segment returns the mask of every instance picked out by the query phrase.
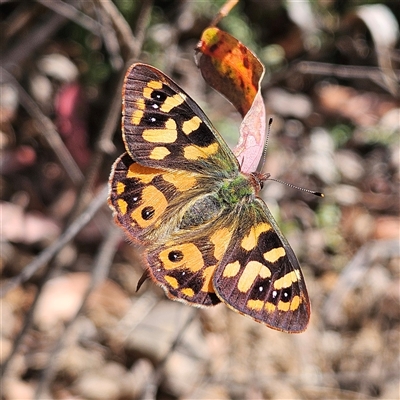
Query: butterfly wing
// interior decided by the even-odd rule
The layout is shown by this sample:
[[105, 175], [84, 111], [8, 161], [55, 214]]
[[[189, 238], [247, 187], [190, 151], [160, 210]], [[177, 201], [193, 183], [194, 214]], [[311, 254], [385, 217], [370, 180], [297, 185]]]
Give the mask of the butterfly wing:
[[[110, 179], [110, 190], [109, 203], [114, 213], [115, 220], [125, 232], [128, 238], [147, 246], [144, 255], [147, 262], [150, 275], [165, 291], [169, 297], [175, 299], [201, 306], [209, 306], [220, 302], [213, 288], [212, 279], [216, 265], [225, 252], [232, 236], [226, 225], [220, 204], [215, 202], [213, 191], [214, 181], [211, 185], [208, 178], [203, 182], [204, 176], [186, 171], [166, 171], [143, 166], [132, 160], [127, 152], [117, 159], [113, 167]], [[220, 230], [218, 225], [225, 225]]]
[[197, 199], [205, 197], [212, 189], [213, 182], [202, 175], [187, 171], [170, 171], [144, 166], [134, 161], [128, 153], [124, 153], [114, 163], [109, 181], [110, 189], [108, 202], [113, 211], [115, 220], [123, 229], [130, 239], [144, 245], [159, 245], [165, 243], [175, 231], [180, 230], [179, 226], [184, 220], [184, 216], [187, 211]]
[[191, 171], [217, 177], [231, 176], [237, 174], [239, 167], [237, 160], [223, 139], [197, 104], [178, 86], [170, 79], [160, 71], [148, 65], [138, 63], [132, 65], [126, 73], [123, 92], [123, 138], [127, 151], [133, 159], [144, 166], [163, 169]]
[[308, 296], [303, 276], [297, 259], [292, 249], [278, 227], [266, 205], [261, 199], [256, 198], [254, 202], [242, 206], [237, 221], [233, 238], [224, 256], [215, 271], [213, 282], [215, 290], [219, 298], [235, 311], [248, 315], [257, 321], [265, 324], [274, 329], [289, 332], [301, 332], [306, 329], [310, 315], [310, 308]]
[[216, 266], [226, 250], [231, 239], [231, 234], [225, 227], [218, 228], [213, 224], [209, 223], [197, 227], [193, 227], [189, 230], [180, 232], [172, 237], [170, 241], [161, 246], [152, 246], [146, 250], [145, 256], [148, 264], [151, 277], [163, 288], [169, 298], [197, 306], [209, 306], [217, 304], [221, 300], [217, 297], [213, 284], [213, 278]]
[[114, 164], [111, 175], [109, 204], [114, 211], [114, 219], [125, 231], [130, 239], [146, 246], [145, 255], [151, 277], [162, 286], [169, 297], [196, 305], [207, 306], [223, 301], [233, 309], [275, 329], [290, 332], [301, 332], [306, 328], [310, 313], [309, 301], [302, 274], [297, 259], [263, 201], [253, 196], [247, 178], [240, 174], [237, 159], [196, 103], [171, 80], [155, 68], [142, 64], [134, 64], [126, 75], [123, 96], [123, 137], [127, 151]]

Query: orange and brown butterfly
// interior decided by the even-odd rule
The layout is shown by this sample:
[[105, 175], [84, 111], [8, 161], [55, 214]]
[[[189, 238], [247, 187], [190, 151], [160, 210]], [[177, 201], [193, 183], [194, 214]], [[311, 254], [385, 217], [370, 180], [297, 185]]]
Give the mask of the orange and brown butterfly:
[[145, 248], [144, 255], [150, 277], [163, 288], [168, 297], [195, 306], [212, 306], [222, 301], [232, 309], [274, 329], [289, 332], [300, 332], [306, 329], [310, 315], [310, 306], [304, 279], [296, 256], [274, 220], [267, 206], [258, 194], [268, 176], [258, 172], [244, 173], [232, 151], [201, 109], [179, 86], [159, 70], [148, 65], [138, 63], [132, 65], [127, 72], [123, 87], [123, 109], [122, 130], [126, 152], [116, 160], [111, 172], [109, 203], [114, 213], [114, 218], [129, 238]]

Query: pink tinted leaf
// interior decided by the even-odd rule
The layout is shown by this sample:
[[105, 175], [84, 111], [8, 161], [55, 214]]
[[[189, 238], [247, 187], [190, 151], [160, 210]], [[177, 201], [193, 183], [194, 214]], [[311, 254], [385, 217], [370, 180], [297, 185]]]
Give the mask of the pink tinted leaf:
[[226, 97], [235, 107], [242, 116], [243, 120], [240, 129], [240, 135], [238, 144], [233, 151], [242, 167], [242, 171], [247, 173], [255, 171], [262, 156], [265, 138], [266, 119], [264, 103], [261, 94], [261, 81], [264, 74], [264, 67], [258, 59], [250, 50], [231, 35], [214, 27], [205, 29], [196, 50], [202, 53], [198, 63], [202, 74], [207, 83]]

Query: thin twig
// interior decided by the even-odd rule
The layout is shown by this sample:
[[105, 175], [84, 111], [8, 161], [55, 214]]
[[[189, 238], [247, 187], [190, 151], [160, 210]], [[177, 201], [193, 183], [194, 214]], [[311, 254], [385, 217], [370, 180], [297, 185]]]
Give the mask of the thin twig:
[[102, 27], [100, 23], [96, 21], [79, 10], [72, 5], [66, 2], [58, 0], [54, 0], [50, 1], [46, 0], [35, 0], [39, 3], [45, 7], [50, 9], [56, 13], [65, 17], [86, 29], [87, 30], [95, 34], [100, 35]]
[[41, 46], [51, 38], [67, 21], [65, 17], [49, 11], [49, 16], [42, 15], [36, 26], [32, 29], [21, 39], [12, 47], [3, 52], [0, 58], [0, 66], [6, 70], [10, 70], [16, 66], [20, 66], [24, 62]]
[[105, 204], [107, 198], [108, 190], [107, 184], [101, 190], [91, 202], [83, 213], [81, 213], [77, 219], [72, 223], [68, 227], [60, 237], [53, 243], [45, 249], [31, 262], [27, 265], [19, 275], [15, 277], [0, 289], [0, 297], [4, 297], [7, 292], [29, 279], [36, 271], [47, 263], [70, 241], [79, 233], [81, 229], [89, 223], [99, 208]]
[[0, 67], [0, 82], [4, 83], [5, 82], [10, 83], [18, 92], [21, 105], [23, 106], [28, 113], [36, 122], [43, 136], [57, 157], [71, 181], [75, 185], [79, 185], [83, 180], [83, 175], [81, 171], [62, 140], [54, 124], [41, 110], [37, 104], [22, 87], [12, 74], [3, 68]]
[[[104, 155], [112, 153], [114, 147], [112, 140], [117, 124], [120, 119], [121, 111], [121, 89], [125, 71], [121, 71], [119, 82], [115, 87], [116, 88], [113, 94], [111, 103], [104, 121], [104, 125], [101, 130], [97, 141], [95, 145], [95, 150], [86, 174], [86, 180], [80, 191], [72, 213], [71, 213], [73, 219], [78, 214], [90, 195], [98, 176], [98, 172], [103, 162]], [[139, 53], [143, 44], [144, 34], [140, 33], [148, 26], [143, 24], [143, 19], [148, 25], [150, 12], [149, 6], [153, 1], [147, 1], [143, 3], [141, 14], [144, 13], [149, 16], [140, 18], [141, 26], [135, 30], [142, 39], [136, 42], [137, 50]], [[108, 1], [101, 1], [99, 5], [108, 11], [116, 5], [111, 6]], [[132, 43], [134, 42], [131, 30], [129, 30], [132, 40], [128, 41]], [[114, 11], [110, 13], [114, 15], [120, 15]], [[129, 53], [129, 58], [134, 55]], [[132, 52], [137, 51], [132, 49]]]
[[167, 353], [154, 370], [153, 373], [146, 386], [145, 392], [142, 394], [141, 399], [144, 400], [151, 400], [156, 399], [156, 394], [163, 375], [163, 371], [168, 360], [175, 350], [180, 343], [185, 333], [191, 324], [194, 320], [199, 310], [193, 307], [186, 320], [182, 326], [177, 333], [175, 338], [170, 347]]
[[[382, 69], [378, 67], [374, 67], [337, 65], [325, 63], [306, 61], [302, 61], [294, 65], [297, 71], [306, 74], [323, 75], [351, 79], [368, 79], [374, 82], [384, 89], [389, 90], [382, 77]], [[400, 70], [394, 70], [393, 72], [398, 82], [400, 78]]]
[[90, 204], [85, 212], [80, 215], [53, 244], [48, 247], [41, 253], [29, 264], [25, 267], [21, 274], [11, 280], [4, 286], [0, 289], [0, 297], [2, 297], [10, 290], [30, 278], [36, 271], [47, 263], [48, 264], [42, 277], [41, 277], [35, 297], [24, 319], [23, 327], [14, 340], [13, 347], [8, 357], [3, 364], [0, 373], [2, 377], [6, 372], [10, 363], [13, 359], [18, 350], [23, 338], [32, 324], [34, 312], [43, 287], [46, 282], [54, 271], [53, 265], [51, 261], [58, 251], [62, 249], [69, 241], [73, 239], [76, 235], [93, 217], [97, 211], [105, 202], [107, 195], [108, 188], [104, 187]]
[[118, 41], [117, 34], [113, 26], [112, 21], [109, 15], [102, 9], [95, 7], [96, 14], [97, 14], [102, 26], [101, 33], [105, 47], [108, 53], [110, 58], [110, 62], [112, 66], [115, 71], [120, 71], [123, 67], [124, 62], [123, 57], [121, 53], [121, 47]]
[[[112, 22], [115, 31], [118, 32], [118, 38], [123, 47], [127, 48], [129, 53], [131, 53], [135, 46], [135, 38], [129, 25], [117, 8], [114, 3], [109, 0], [94, 0], [94, 3], [108, 15]], [[142, 7], [145, 7], [147, 2], [143, 2]]]
[[131, 58], [135, 59], [139, 58], [141, 50], [142, 49], [145, 37], [145, 33], [150, 22], [151, 11], [153, 4], [153, 0], [146, 0], [143, 4], [139, 14], [135, 31], [135, 35], [136, 41], [131, 54]]
[[221, 8], [210, 24], [209, 26], [215, 26], [219, 23], [221, 19], [228, 15], [232, 8], [237, 4], [239, 0], [227, 0]]
[[50, 392], [49, 388], [51, 383], [54, 379], [57, 372], [57, 367], [58, 357], [63, 348], [69, 332], [71, 331], [78, 318], [84, 310], [88, 299], [94, 289], [106, 279], [109, 273], [110, 267], [116, 251], [121, 235], [120, 231], [115, 226], [111, 225], [108, 230], [107, 234], [100, 246], [99, 251], [93, 265], [90, 283], [81, 301], [81, 305], [76, 313], [68, 322], [62, 334], [58, 339], [50, 353], [49, 361], [42, 373], [40, 380], [35, 393], [35, 399], [43, 399]]

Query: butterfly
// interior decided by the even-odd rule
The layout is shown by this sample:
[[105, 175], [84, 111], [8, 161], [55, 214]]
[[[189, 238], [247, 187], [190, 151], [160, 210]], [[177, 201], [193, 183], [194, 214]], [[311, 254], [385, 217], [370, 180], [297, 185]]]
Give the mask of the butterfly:
[[305, 331], [310, 317], [310, 304], [302, 272], [295, 254], [259, 194], [268, 175], [258, 172], [244, 173], [232, 151], [201, 109], [177, 84], [156, 68], [142, 63], [135, 63], [127, 70], [122, 91], [123, 103], [122, 134], [126, 152], [117, 159], [112, 168], [110, 179], [109, 203], [116, 221], [130, 240], [144, 247], [144, 256], [149, 276], [162, 287], [169, 298], [196, 306], [211, 306], [222, 302], [232, 309], [274, 329], [292, 333]]

